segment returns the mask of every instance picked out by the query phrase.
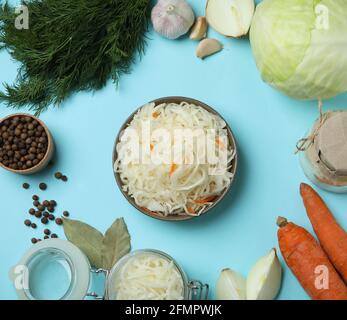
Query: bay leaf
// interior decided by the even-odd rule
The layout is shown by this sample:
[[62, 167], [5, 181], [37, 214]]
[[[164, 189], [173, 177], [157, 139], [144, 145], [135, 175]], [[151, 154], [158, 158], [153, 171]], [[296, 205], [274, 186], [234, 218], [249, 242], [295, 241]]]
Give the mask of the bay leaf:
[[103, 241], [102, 251], [103, 261], [103, 269], [110, 270], [119, 259], [130, 252], [131, 248], [130, 237], [128, 230], [123, 218], [118, 218], [106, 232]]
[[101, 232], [89, 225], [80, 221], [76, 220], [69, 219], [63, 218], [63, 223], [64, 231], [66, 238], [80, 249], [88, 258], [92, 267], [97, 268], [102, 268], [103, 264], [102, 253], [102, 249], [104, 236]]

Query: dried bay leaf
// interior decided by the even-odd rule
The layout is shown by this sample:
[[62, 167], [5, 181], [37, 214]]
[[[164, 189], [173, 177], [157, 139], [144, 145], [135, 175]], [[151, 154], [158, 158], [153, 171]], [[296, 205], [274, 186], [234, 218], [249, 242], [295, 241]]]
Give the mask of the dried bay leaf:
[[119, 259], [130, 252], [131, 248], [130, 237], [128, 230], [123, 218], [120, 218], [115, 221], [110, 228], [106, 231], [105, 236], [103, 240], [102, 250], [103, 264], [103, 269], [110, 270]]
[[102, 252], [103, 242], [104, 237], [102, 233], [96, 229], [87, 224], [77, 220], [73, 220], [64, 218], [63, 221], [64, 232], [68, 240], [79, 248], [88, 258], [92, 267], [97, 268], [102, 268], [103, 264]]

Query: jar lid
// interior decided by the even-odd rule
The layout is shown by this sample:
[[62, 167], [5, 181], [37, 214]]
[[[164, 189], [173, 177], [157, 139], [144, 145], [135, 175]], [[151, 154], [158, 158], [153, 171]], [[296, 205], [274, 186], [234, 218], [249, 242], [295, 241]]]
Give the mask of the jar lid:
[[329, 113], [325, 121], [319, 131], [316, 142], [316, 148], [319, 155], [321, 162], [326, 166], [328, 170], [338, 175], [342, 176], [347, 175], [347, 112], [343, 111]]

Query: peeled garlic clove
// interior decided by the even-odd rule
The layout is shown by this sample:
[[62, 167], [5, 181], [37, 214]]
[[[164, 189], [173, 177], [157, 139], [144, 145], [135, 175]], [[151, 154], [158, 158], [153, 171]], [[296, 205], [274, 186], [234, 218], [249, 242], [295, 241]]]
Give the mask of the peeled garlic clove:
[[206, 57], [216, 53], [222, 50], [223, 48], [223, 46], [218, 40], [214, 39], [209, 38], [202, 40], [199, 44], [197, 48], [196, 54], [199, 58], [203, 59]]
[[240, 37], [247, 34], [249, 30], [254, 13], [255, 9], [255, 4], [254, 0], [208, 0], [206, 8], [206, 17], [209, 25], [213, 28], [218, 32], [226, 36], [235, 37]]
[[207, 22], [205, 17], [198, 17], [193, 27], [190, 35], [190, 39], [195, 40], [199, 40], [203, 39], [206, 35], [207, 29]]
[[184, 0], [159, 0], [152, 10], [151, 17], [154, 29], [156, 32], [165, 37], [171, 39], [176, 39], [183, 35], [187, 33], [194, 23], [195, 19], [195, 16], [193, 11], [189, 4]]
[[276, 249], [272, 249], [268, 255], [263, 257], [259, 259], [250, 272], [247, 279], [247, 300], [273, 300], [277, 295], [279, 291], [281, 284], [281, 280], [282, 272], [280, 263], [276, 253]]
[[246, 300], [246, 280], [238, 273], [230, 269], [224, 269], [221, 273], [216, 285], [216, 296], [217, 300]]

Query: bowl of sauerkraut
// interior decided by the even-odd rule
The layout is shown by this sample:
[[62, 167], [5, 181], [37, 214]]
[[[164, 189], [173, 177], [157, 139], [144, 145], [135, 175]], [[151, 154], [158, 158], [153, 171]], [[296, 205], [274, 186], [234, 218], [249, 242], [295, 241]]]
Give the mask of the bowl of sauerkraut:
[[155, 100], [140, 107], [127, 119], [121, 128], [114, 144], [113, 157], [113, 169], [117, 184], [125, 197], [133, 206], [146, 215], [161, 220], [178, 221], [191, 219], [203, 215], [219, 203], [230, 189], [237, 170], [237, 148], [234, 136], [230, 128], [223, 118], [213, 109], [202, 102], [187, 97], [167, 97]]

